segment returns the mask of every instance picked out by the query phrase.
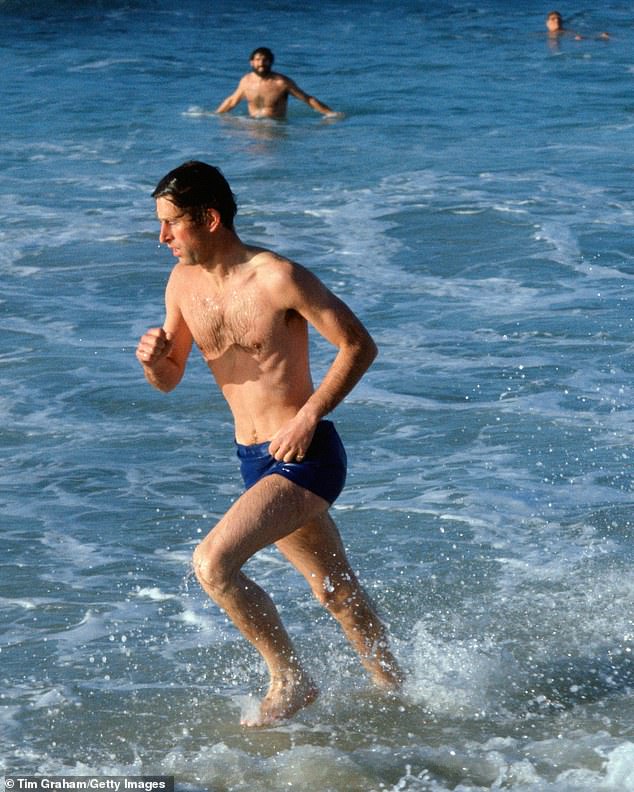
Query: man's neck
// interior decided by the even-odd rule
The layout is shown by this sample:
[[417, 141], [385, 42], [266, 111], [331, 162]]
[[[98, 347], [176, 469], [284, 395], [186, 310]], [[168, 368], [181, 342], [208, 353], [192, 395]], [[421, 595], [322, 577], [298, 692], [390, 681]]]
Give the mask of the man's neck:
[[247, 247], [242, 242], [234, 231], [221, 227], [214, 234], [214, 244], [206, 258], [200, 262], [201, 268], [210, 276], [219, 283], [223, 282], [250, 258]]

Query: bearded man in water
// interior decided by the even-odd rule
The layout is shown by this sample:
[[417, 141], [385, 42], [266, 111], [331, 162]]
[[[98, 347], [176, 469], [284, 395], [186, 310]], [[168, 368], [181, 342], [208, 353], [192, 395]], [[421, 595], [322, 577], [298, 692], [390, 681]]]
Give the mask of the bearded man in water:
[[[244, 725], [261, 726], [288, 717], [317, 698], [318, 688], [304, 668], [270, 597], [241, 571], [243, 566], [258, 550], [273, 544], [306, 579], [318, 601], [335, 617], [377, 686], [397, 690], [403, 677], [388, 646], [386, 631], [349, 564], [338, 530], [328, 511], [344, 485], [347, 457], [333, 423], [322, 419], [343, 400], [371, 364], [377, 352], [373, 339], [353, 312], [307, 269], [270, 251], [244, 244], [234, 231], [235, 199], [221, 171], [202, 162], [188, 162], [165, 175], [154, 191], [161, 238], [177, 259], [165, 289], [166, 317], [162, 326], [149, 329], [141, 338], [135, 353], [150, 384], [162, 391], [170, 391], [181, 381], [193, 343], [198, 346], [227, 402], [234, 419], [237, 453], [246, 489], [195, 550], [192, 565], [202, 587], [265, 659], [271, 682], [255, 716], [243, 720]], [[308, 325], [335, 347], [336, 355], [317, 389], [313, 386], [309, 364]]]
[[314, 97], [307, 94], [292, 80], [286, 76], [272, 71], [274, 56], [271, 50], [265, 47], [261, 47], [253, 51], [250, 57], [251, 72], [243, 76], [233, 94], [226, 98], [217, 109], [215, 113], [224, 113], [233, 109], [243, 100], [247, 100], [248, 112], [252, 117], [282, 119], [286, 117], [288, 98], [291, 95], [304, 102], [316, 111], [330, 117], [336, 117], [340, 115]]

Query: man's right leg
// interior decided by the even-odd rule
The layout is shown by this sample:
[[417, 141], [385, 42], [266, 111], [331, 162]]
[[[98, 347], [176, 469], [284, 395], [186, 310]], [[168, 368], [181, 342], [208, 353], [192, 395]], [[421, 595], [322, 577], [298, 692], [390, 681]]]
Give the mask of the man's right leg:
[[269, 689], [261, 704], [259, 716], [245, 725], [260, 725], [288, 717], [315, 699], [318, 690], [301, 666], [290, 639], [269, 596], [240, 570], [245, 562], [259, 550], [282, 539], [301, 525], [314, 519], [328, 507], [327, 501], [276, 474], [262, 479], [239, 498], [194, 552], [193, 564], [195, 573], [204, 590], [224, 610], [244, 636], [260, 653], [267, 664], [270, 676]]

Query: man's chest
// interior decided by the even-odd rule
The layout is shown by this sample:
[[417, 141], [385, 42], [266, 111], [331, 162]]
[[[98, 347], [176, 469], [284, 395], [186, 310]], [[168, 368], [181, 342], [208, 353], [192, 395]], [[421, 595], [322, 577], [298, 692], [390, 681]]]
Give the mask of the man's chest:
[[272, 345], [273, 340], [280, 331], [283, 317], [274, 311], [262, 301], [250, 290], [237, 290], [225, 295], [202, 293], [190, 293], [181, 306], [183, 316], [196, 342], [206, 359], [214, 359], [224, 354], [229, 349], [235, 346], [258, 355]]
[[272, 80], [261, 80], [255, 81], [247, 86], [246, 93], [247, 102], [255, 103], [261, 103], [270, 104], [278, 101], [287, 94], [283, 81], [270, 79]]

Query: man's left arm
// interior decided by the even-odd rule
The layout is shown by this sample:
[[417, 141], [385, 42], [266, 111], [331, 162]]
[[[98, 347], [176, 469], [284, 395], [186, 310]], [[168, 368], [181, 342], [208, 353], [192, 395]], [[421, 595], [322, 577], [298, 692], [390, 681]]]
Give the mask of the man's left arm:
[[368, 369], [378, 354], [377, 346], [367, 330], [360, 320], [347, 305], [333, 294], [329, 293], [327, 306], [307, 306], [303, 315], [316, 330], [337, 349], [336, 355], [320, 384], [300, 411], [316, 423], [324, 416], [336, 408], [353, 389]]
[[293, 286], [288, 290], [292, 297], [292, 307], [329, 342], [337, 348], [337, 353], [321, 382], [290, 423], [276, 434], [269, 451], [278, 459], [287, 458], [287, 453], [304, 454], [319, 421], [338, 406], [360, 380], [378, 354], [377, 346], [364, 325], [346, 304], [335, 295], [313, 274], [295, 264]]
[[316, 111], [331, 117], [340, 116], [341, 114], [333, 110], [315, 97], [308, 94], [301, 89], [294, 81], [289, 78], [286, 78], [286, 87], [289, 93], [299, 100], [304, 102]]

